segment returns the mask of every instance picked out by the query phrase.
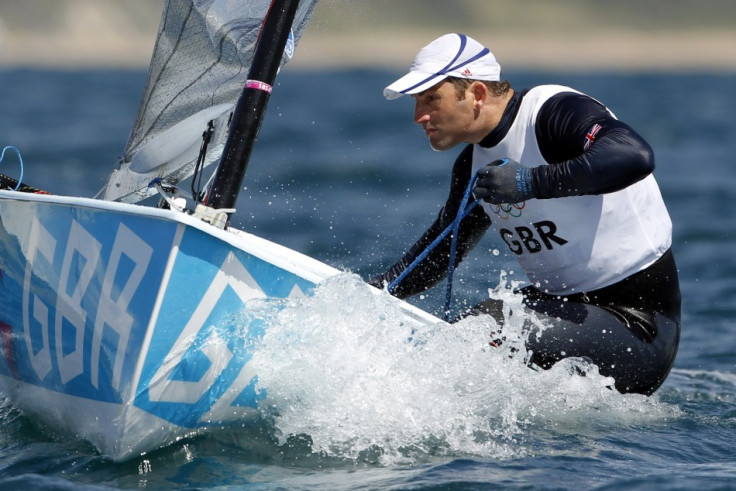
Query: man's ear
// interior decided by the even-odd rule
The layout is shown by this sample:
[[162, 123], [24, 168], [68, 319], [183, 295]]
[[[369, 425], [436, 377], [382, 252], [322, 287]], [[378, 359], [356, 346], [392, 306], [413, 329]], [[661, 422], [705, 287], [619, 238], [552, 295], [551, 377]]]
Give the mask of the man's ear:
[[474, 81], [469, 88], [469, 91], [473, 98], [474, 106], [479, 108], [483, 105], [488, 94], [488, 89], [485, 84], [479, 81]]

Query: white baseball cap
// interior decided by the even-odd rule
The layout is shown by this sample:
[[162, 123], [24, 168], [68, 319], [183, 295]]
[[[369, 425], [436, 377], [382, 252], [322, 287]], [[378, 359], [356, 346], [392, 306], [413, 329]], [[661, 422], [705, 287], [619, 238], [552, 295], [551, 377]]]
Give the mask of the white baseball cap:
[[491, 51], [470, 37], [463, 34], [452, 33], [441, 36], [420, 50], [412, 64], [409, 73], [394, 82], [384, 89], [383, 94], [387, 99], [394, 99], [406, 94], [416, 94], [428, 89], [448, 77], [466, 78], [476, 80], [500, 81], [501, 68]]

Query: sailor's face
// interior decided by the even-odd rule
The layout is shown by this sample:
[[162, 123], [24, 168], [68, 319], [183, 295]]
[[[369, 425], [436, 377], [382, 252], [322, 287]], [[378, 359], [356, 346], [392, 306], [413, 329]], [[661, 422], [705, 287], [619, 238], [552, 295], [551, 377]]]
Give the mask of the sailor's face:
[[447, 150], [460, 143], [468, 140], [470, 130], [474, 119], [473, 98], [467, 95], [464, 99], [458, 100], [455, 88], [450, 82], [443, 81], [427, 90], [413, 96], [415, 100], [415, 110], [414, 121], [422, 126], [434, 150]]

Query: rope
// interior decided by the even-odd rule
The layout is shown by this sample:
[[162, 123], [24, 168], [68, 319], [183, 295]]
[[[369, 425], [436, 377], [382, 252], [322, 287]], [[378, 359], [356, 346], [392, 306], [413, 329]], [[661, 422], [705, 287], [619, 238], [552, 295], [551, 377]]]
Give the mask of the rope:
[[444, 320], [448, 322], [451, 307], [451, 303], [453, 282], [453, 277], [455, 268], [458, 234], [459, 236], [459, 228], [461, 220], [479, 203], [474, 199], [468, 209], [468, 202], [476, 176], [474, 175], [471, 179], [463, 197], [457, 216], [453, 223], [453, 230], [448, 269], [448, 273], [444, 314]]
[[20, 152], [15, 146], [11, 146], [4, 147], [0, 156], [0, 164], [4, 160], [5, 154], [7, 150], [11, 150], [15, 151], [19, 161], [20, 167], [20, 176], [17, 181], [14, 191], [18, 191], [21, 185], [23, 177], [23, 162], [22, 157]]
[[457, 248], [458, 233], [460, 224], [463, 219], [468, 216], [479, 202], [474, 198], [470, 201], [471, 192], [477, 176], [473, 175], [467, 187], [462, 199], [456, 216], [452, 223], [445, 228], [432, 243], [427, 246], [402, 273], [390, 283], [387, 288], [391, 293], [402, 280], [426, 258], [433, 249], [452, 231], [451, 245], [448, 269], [447, 286], [445, 298], [444, 317], [445, 322], [449, 320], [450, 307], [452, 295], [453, 281]]
[[196, 205], [201, 199], [201, 192], [202, 188], [201, 181], [202, 176], [201, 175], [204, 169], [204, 163], [209, 144], [214, 131], [214, 126], [213, 121], [209, 121], [207, 128], [202, 135], [202, 141], [197, 161], [193, 173], [191, 184], [192, 197]]

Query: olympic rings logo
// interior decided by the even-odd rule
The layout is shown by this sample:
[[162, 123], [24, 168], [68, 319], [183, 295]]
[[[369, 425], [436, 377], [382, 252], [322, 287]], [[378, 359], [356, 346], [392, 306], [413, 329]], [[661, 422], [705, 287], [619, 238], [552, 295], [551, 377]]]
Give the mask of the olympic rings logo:
[[500, 219], [506, 220], [512, 217], [520, 217], [522, 214], [522, 210], [525, 208], [526, 202], [522, 202], [520, 203], [516, 203], [510, 204], [504, 203], [497, 205], [491, 205], [491, 209]]

